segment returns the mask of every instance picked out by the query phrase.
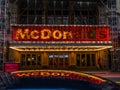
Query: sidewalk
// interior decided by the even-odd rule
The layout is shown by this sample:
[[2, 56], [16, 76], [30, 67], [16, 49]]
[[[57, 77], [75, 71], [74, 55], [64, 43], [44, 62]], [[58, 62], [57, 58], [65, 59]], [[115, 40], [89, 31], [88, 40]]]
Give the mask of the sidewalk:
[[81, 71], [85, 73], [96, 74], [120, 74], [120, 72], [116, 72], [108, 71]]
[[[91, 71], [86, 71], [82, 70], [84, 71], [78, 70], [72, 70], [70, 71], [81, 72], [91, 74], [98, 74], [105, 75], [109, 74], [110, 76], [110, 74], [115, 75], [119, 75], [120, 77], [120, 72], [116, 72], [108, 71], [98, 71], [100, 70], [96, 71], [97, 70]], [[4, 72], [0, 70], [0, 73], [4, 73]]]

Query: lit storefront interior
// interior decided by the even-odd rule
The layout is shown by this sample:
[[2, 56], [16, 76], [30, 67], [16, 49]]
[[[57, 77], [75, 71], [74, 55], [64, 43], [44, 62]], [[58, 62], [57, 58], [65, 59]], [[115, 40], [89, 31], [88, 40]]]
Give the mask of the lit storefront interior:
[[[71, 66], [76, 66], [78, 68], [90, 67], [96, 69], [95, 67], [97, 64], [97, 59], [101, 57], [103, 59], [102, 62], [103, 64], [107, 64], [105, 66], [109, 66], [107, 65], [108, 63], [106, 62], [104, 62], [107, 57], [108, 59], [108, 56], [105, 56], [106, 52], [103, 52], [106, 50], [112, 47], [110, 46], [63, 46], [65, 47], [58, 46], [58, 47], [56, 46], [36, 47], [37, 46], [33, 47], [25, 46], [23, 47], [19, 46], [15, 47], [16, 46], [10, 48], [13, 49], [14, 57], [16, 62], [20, 63], [21, 67], [30, 69], [39, 69], [45, 66], [49, 68], [53, 68], [56, 69], [61, 68], [66, 69], [70, 67]], [[82, 60], [84, 59], [85, 61]]]

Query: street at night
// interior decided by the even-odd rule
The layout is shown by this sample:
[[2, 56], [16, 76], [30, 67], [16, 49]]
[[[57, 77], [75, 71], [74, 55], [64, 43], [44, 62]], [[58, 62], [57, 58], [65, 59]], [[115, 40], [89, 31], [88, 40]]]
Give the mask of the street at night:
[[117, 73], [113, 74], [115, 73], [109, 73], [97, 74], [93, 74], [104, 78], [105, 78], [114, 82], [118, 84], [120, 84], [120, 73], [119, 72]]
[[0, 90], [120, 90], [120, 0], [0, 0]]

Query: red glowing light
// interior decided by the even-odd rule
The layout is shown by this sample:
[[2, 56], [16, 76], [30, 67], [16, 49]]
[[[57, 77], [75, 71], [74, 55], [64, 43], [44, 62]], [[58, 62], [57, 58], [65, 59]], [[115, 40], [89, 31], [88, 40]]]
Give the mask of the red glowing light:
[[72, 41], [110, 41], [110, 27], [108, 26], [12, 26], [12, 40], [15, 41], [69, 41], [67, 42]]
[[19, 67], [19, 64], [17, 63], [5, 63], [4, 66], [4, 70], [5, 72], [9, 72], [18, 71]]
[[59, 71], [36, 71], [24, 72], [26, 71], [21, 72], [13, 73], [13, 76], [16, 77], [44, 77], [42, 78], [47, 77], [52, 77], [50, 78], [55, 77], [59, 77], [57, 78], [61, 77], [60, 78], [75, 79], [78, 80], [85, 81], [97, 84], [101, 84], [104, 80], [94, 77], [91, 77], [91, 75], [84, 74], [80, 73], [76, 73], [63, 71], [62, 72], [58, 70]]

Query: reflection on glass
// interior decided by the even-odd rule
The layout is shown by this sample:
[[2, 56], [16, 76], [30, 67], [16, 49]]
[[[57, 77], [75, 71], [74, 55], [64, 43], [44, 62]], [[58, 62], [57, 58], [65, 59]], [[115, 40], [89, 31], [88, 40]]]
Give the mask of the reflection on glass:
[[65, 62], [65, 66], [69, 65], [68, 64], [68, 54], [64, 54]]
[[30, 54], [26, 54], [26, 57], [27, 65], [30, 65], [31, 63], [31, 58]]
[[39, 54], [37, 58], [38, 59], [37, 62], [38, 65], [41, 65], [41, 54]]
[[36, 54], [32, 54], [32, 59], [31, 57], [32, 63], [32, 65], [36, 65]]
[[92, 54], [92, 66], [95, 66], [95, 54]]
[[62, 54], [61, 53], [59, 57], [60, 61], [59, 63], [60, 67], [62, 67], [64, 62], [63, 59], [64, 58]]
[[25, 65], [25, 54], [21, 54], [21, 65]]
[[86, 60], [87, 66], [90, 66], [90, 54], [87, 54]]
[[81, 61], [82, 66], [85, 66], [86, 62], [85, 61], [85, 54], [82, 54]]
[[52, 66], [53, 64], [53, 55], [51, 54], [49, 54], [49, 65]]
[[76, 56], [77, 66], [80, 66], [80, 54], [76, 54]]
[[49, 56], [49, 65], [55, 67], [62, 67], [60, 68], [67, 66], [68, 64], [68, 54], [67, 53], [63, 54], [55, 53], [50, 53]]

